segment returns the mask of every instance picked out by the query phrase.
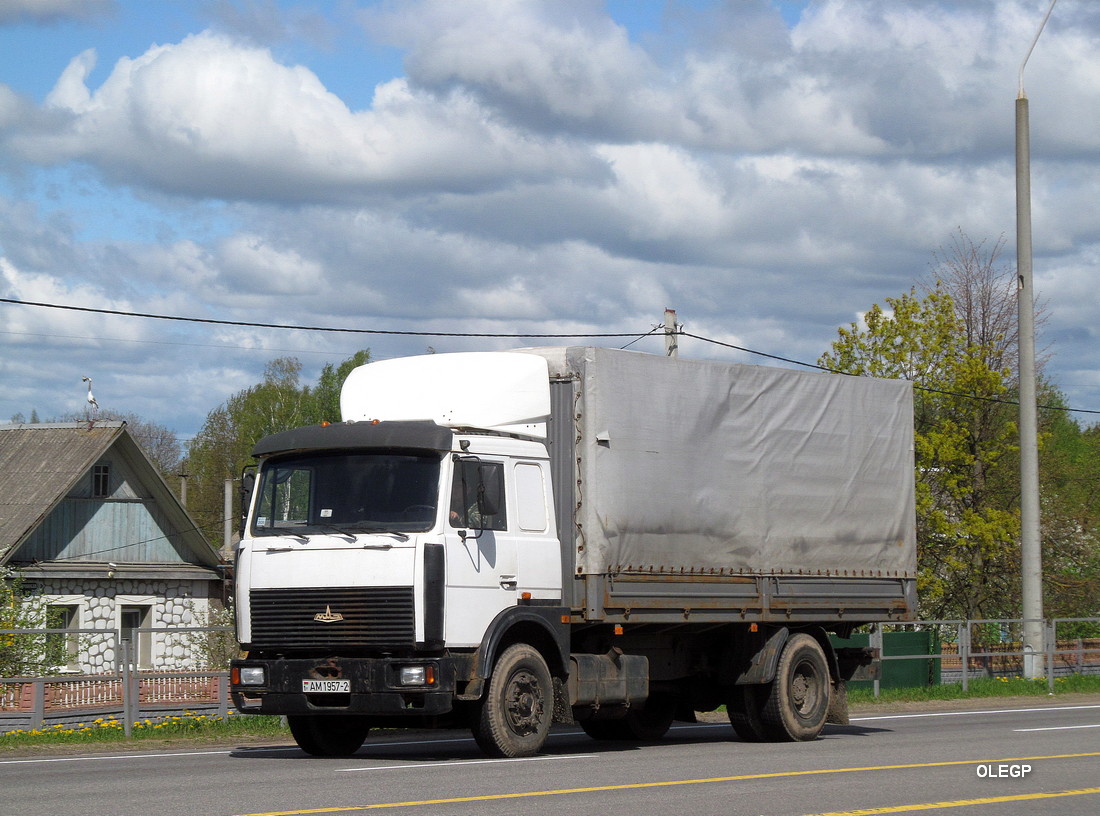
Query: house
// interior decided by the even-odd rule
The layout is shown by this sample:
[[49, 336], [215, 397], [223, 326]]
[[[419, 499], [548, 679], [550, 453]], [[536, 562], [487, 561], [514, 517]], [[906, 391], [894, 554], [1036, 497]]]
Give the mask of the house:
[[124, 653], [137, 668], [179, 671], [193, 667], [195, 646], [182, 637], [141, 630], [208, 625], [211, 613], [222, 606], [223, 577], [219, 570], [219, 556], [127, 430], [124, 421], [88, 423], [0, 425], [0, 566], [21, 576], [20, 589], [27, 601], [41, 608], [51, 627], [74, 630], [72, 636], [54, 635], [63, 639], [66, 665], [54, 667], [87, 675], [114, 672]]

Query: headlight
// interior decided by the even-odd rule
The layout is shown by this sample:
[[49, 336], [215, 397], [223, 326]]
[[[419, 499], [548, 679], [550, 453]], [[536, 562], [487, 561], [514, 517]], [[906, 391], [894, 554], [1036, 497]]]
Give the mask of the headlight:
[[239, 679], [238, 681], [240, 685], [251, 685], [260, 686], [265, 684], [265, 669], [262, 667], [239, 667]]
[[399, 684], [403, 686], [424, 686], [433, 685], [435, 681], [435, 674], [433, 665], [412, 665], [400, 667], [398, 676]]

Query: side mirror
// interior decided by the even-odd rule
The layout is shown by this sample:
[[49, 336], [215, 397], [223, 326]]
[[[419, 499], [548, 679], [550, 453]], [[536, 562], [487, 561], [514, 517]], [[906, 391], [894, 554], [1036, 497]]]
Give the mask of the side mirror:
[[242, 471], [239, 490], [240, 498], [239, 534], [243, 538], [246, 531], [247, 517], [257, 476], [255, 465], [248, 465]]

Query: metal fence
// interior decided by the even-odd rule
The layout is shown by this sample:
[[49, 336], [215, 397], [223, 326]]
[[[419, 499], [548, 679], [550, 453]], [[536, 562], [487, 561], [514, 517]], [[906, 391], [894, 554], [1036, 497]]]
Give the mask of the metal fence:
[[[1057, 678], [1073, 674], [1100, 674], [1100, 618], [1062, 618], [1042, 621], [1043, 646], [1034, 653], [1025, 648], [1022, 632], [1025, 619], [919, 621], [901, 624], [873, 625], [869, 633], [870, 647], [877, 649], [882, 661], [925, 661], [929, 663], [933, 682], [960, 684], [967, 691], [970, 680], [977, 678], [1002, 678], [1023, 676], [1028, 662], [1046, 679], [1049, 690], [1053, 692]], [[885, 648], [891, 632], [921, 631], [931, 633], [930, 648], [916, 652]], [[875, 697], [881, 692], [881, 679], [873, 681]]]
[[[18, 649], [24, 660], [24, 674], [0, 678], [0, 732], [39, 729], [47, 725], [73, 724], [107, 720], [118, 722], [129, 736], [134, 724], [144, 719], [156, 720], [184, 714], [204, 714], [224, 717], [230, 714], [228, 661], [236, 653], [232, 627], [181, 627], [120, 630], [86, 629], [0, 629], [0, 652]], [[86, 671], [90, 662], [100, 671]]]

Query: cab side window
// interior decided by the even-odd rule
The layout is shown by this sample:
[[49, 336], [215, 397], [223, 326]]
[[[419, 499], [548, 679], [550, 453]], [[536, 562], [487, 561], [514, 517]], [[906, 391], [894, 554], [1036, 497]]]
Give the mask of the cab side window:
[[517, 463], [514, 470], [515, 476], [515, 504], [517, 511], [519, 529], [525, 532], [545, 533], [548, 529], [549, 519], [543, 470], [535, 463]]
[[504, 468], [501, 462], [486, 462], [472, 458], [456, 460], [453, 477], [450, 513], [450, 525], [455, 528], [480, 529], [499, 531], [507, 530], [507, 522]]

